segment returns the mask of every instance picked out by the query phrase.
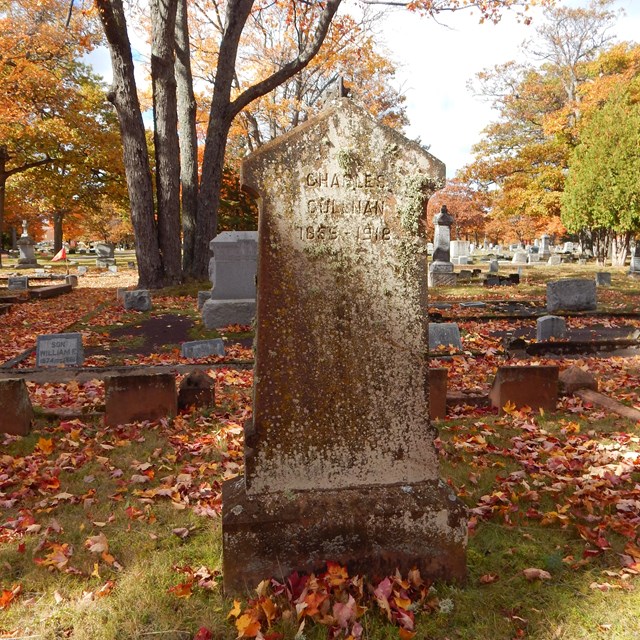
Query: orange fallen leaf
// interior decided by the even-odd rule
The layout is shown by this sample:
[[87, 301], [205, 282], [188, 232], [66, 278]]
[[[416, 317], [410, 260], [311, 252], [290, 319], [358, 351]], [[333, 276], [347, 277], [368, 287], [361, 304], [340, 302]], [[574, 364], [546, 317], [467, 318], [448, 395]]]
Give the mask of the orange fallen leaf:
[[522, 571], [527, 581], [542, 580], [550, 580], [552, 577], [550, 573], [544, 570], [536, 568], [529, 568]]

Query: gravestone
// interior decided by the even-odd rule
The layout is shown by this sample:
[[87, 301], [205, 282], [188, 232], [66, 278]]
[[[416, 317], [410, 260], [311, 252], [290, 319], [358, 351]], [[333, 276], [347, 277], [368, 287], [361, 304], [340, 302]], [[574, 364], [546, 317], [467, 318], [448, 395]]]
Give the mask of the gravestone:
[[198, 310], [201, 310], [205, 302], [211, 298], [211, 290], [204, 290], [202, 291], [198, 291], [197, 296], [197, 306]]
[[17, 242], [19, 253], [19, 257], [16, 266], [17, 269], [34, 268], [39, 266], [35, 257], [35, 242], [29, 235], [27, 229], [27, 224], [26, 220], [23, 220], [23, 229], [22, 234]]
[[551, 254], [550, 245], [550, 236], [544, 233], [541, 237], [539, 248], [540, 260], [548, 260]]
[[220, 356], [224, 356], [225, 352], [224, 347], [224, 341], [220, 338], [215, 339], [184, 342], [181, 346], [181, 356], [185, 358], [190, 358], [194, 359], [206, 357], [213, 355]]
[[307, 122], [243, 159], [242, 183], [260, 196], [257, 322], [253, 420], [245, 424], [245, 475], [223, 484], [223, 573], [226, 592], [243, 592], [266, 577], [321, 570], [329, 560], [345, 565], [353, 572], [380, 576], [417, 567], [423, 575], [459, 580], [465, 577], [466, 510], [440, 478], [429, 418], [427, 348], [426, 240], [422, 237], [426, 199], [444, 183], [444, 165], [417, 144], [378, 123], [371, 115], [343, 98]]
[[448, 369], [441, 367], [429, 367], [429, 399], [430, 417], [432, 420], [437, 419], [442, 419], [446, 418], [447, 390]]
[[215, 406], [215, 384], [213, 379], [205, 373], [201, 371], [192, 371], [181, 381], [178, 391], [178, 410], [185, 410], [191, 407], [199, 408], [204, 407], [211, 407]]
[[255, 315], [256, 297], [257, 243], [258, 235], [256, 231], [226, 231], [219, 234], [209, 243], [213, 256], [209, 264], [209, 274], [213, 285], [210, 298], [202, 304], [202, 317], [204, 325], [209, 329], [222, 327], [231, 324], [247, 325], [251, 323]]
[[453, 347], [458, 350], [462, 350], [462, 344], [459, 329], [457, 323], [429, 323], [428, 329], [429, 351], [435, 351], [439, 346], [449, 347]]
[[115, 245], [112, 243], [100, 242], [95, 244], [95, 252], [97, 257], [102, 258], [114, 258]]
[[28, 290], [28, 283], [29, 281], [28, 276], [9, 276], [7, 281], [7, 285], [9, 290]]
[[490, 273], [494, 274], [499, 272], [499, 263], [497, 259], [491, 259], [489, 263], [489, 273]]
[[611, 272], [596, 272], [595, 277], [596, 286], [610, 287], [612, 285]]
[[561, 264], [562, 260], [561, 256], [557, 254], [552, 254], [548, 259], [547, 264], [550, 266], [556, 266]]
[[82, 276], [87, 274], [88, 268], [85, 266], [78, 266], [77, 268], [77, 272], [78, 276]]
[[543, 365], [541, 366], [502, 366], [498, 368], [489, 396], [492, 406], [499, 409], [501, 414], [506, 404], [513, 404], [518, 409], [527, 406], [534, 410], [540, 409], [553, 411], [557, 408], [559, 367]]
[[125, 310], [134, 310], [143, 312], [151, 310], [152, 306], [152, 302], [150, 292], [146, 290], [123, 291], [123, 302]]
[[450, 242], [450, 257], [453, 258], [465, 256], [469, 256], [471, 253], [470, 245], [469, 241], [463, 241], [457, 240]]
[[65, 276], [65, 282], [75, 288], [76, 287], [78, 286], [78, 276], [76, 275], [70, 274]]
[[82, 335], [79, 333], [63, 333], [59, 334], [38, 335], [37, 339], [36, 348], [36, 366], [41, 367], [81, 366], [83, 362], [84, 356], [82, 340]]
[[634, 275], [640, 275], [640, 242], [636, 242], [631, 259], [630, 265], [629, 274]]
[[528, 261], [528, 255], [526, 251], [518, 249], [515, 252], [512, 258], [512, 263], [517, 264], [526, 264]]
[[562, 339], [566, 337], [566, 321], [563, 317], [548, 315], [537, 319], [536, 328], [536, 339], [538, 342], [547, 341], [553, 338]]
[[450, 229], [455, 219], [449, 213], [446, 206], [444, 204], [439, 213], [435, 215], [433, 219], [434, 229], [434, 242], [433, 261], [429, 267], [428, 276], [428, 284], [433, 287], [446, 286], [452, 286], [456, 284], [456, 277], [450, 255]]
[[24, 379], [19, 378], [0, 379], [0, 406], [2, 409], [0, 412], [0, 433], [23, 436], [29, 433], [34, 414], [27, 387]]
[[588, 279], [570, 278], [547, 282], [546, 292], [547, 310], [550, 313], [561, 310], [568, 311], [589, 311], [596, 310], [597, 306], [596, 284], [594, 280]]

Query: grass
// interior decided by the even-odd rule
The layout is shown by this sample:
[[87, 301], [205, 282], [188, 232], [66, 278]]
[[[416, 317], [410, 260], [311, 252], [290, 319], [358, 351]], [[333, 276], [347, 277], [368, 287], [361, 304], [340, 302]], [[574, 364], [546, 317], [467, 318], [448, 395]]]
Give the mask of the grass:
[[[222, 551], [219, 518], [202, 518], [187, 505], [145, 497], [141, 492], [179, 474], [192, 472], [195, 482], [214, 482], [213, 475], [198, 476], [195, 468], [219, 466], [231, 450], [226, 446], [212, 446], [210, 438], [230, 411], [238, 408], [232, 399], [249, 391], [229, 388], [222, 398], [222, 405], [207, 418], [193, 416], [183, 424], [109, 432], [97, 424], [75, 425], [83, 433], [68, 435], [72, 426], [52, 427], [42, 423], [30, 436], [13, 442], [5, 453], [17, 459], [35, 452], [40, 438], [52, 438], [61, 451], [72, 436], [87, 447], [87, 462], [60, 469], [58, 492], [83, 497], [75, 504], [65, 502], [51, 510], [47, 503], [50, 493], [44, 493], [30, 505], [37, 521], [48, 527], [54, 520], [61, 533], [26, 536], [24, 550], [15, 542], [0, 544], [0, 566], [4, 566], [0, 587], [22, 584], [24, 592], [19, 601], [0, 613], [0, 631], [19, 629], [23, 636], [50, 639], [68, 637], [78, 640], [161, 638], [190, 638], [202, 625], [210, 629], [219, 640], [235, 638], [235, 628], [225, 618], [233, 603], [220, 592], [219, 575], [213, 579], [213, 589], [194, 588], [189, 598], [180, 598], [170, 589], [183, 582], [185, 574], [178, 569], [205, 567], [213, 574], [220, 571]], [[547, 525], [513, 516], [511, 525], [498, 517], [479, 522], [468, 544], [468, 580], [466, 585], [434, 585], [439, 602], [451, 602], [453, 609], [418, 616], [417, 638], [433, 640], [508, 640], [521, 637], [539, 640], [613, 638], [623, 640], [636, 639], [640, 633], [640, 589], [615, 589], [604, 592], [589, 587], [593, 583], [623, 584], [622, 580], [605, 576], [602, 571], [618, 569], [617, 555], [623, 541], [616, 541], [615, 549], [575, 569], [564, 558], [581, 558], [585, 543], [571, 526]], [[520, 468], [505, 452], [521, 430], [517, 422], [494, 415], [439, 423], [444, 449], [442, 475], [457, 488], [470, 508], [495, 487], [497, 478]], [[78, 576], [36, 564], [33, 559], [46, 557], [43, 539], [64, 541], [74, 549], [68, 564], [84, 574]], [[367, 639], [397, 639], [397, 631], [372, 609], [362, 619]], [[636, 428], [613, 418], [587, 425], [604, 443], [623, 426], [631, 433]], [[110, 564], [85, 547], [86, 539], [102, 534], [108, 539], [110, 553], [122, 568]], [[483, 455], [456, 445], [459, 436], [482, 435], [495, 453]], [[539, 427], [559, 439], [569, 417], [549, 415], [539, 418]], [[156, 473], [150, 482], [134, 489], [126, 478], [149, 462]], [[553, 580], [528, 582], [521, 572], [529, 566], [550, 571]], [[174, 447], [178, 441], [197, 443], [201, 437], [210, 444], [194, 456]], [[305, 637], [311, 640], [327, 638], [327, 628], [319, 625], [306, 627]], [[290, 621], [277, 624], [286, 640], [296, 636], [297, 625]], [[94, 595], [109, 580], [116, 582], [112, 592], [103, 598]], [[483, 585], [482, 576], [495, 575], [497, 581]], [[186, 528], [190, 533], [183, 539], [172, 531]], [[114, 477], [113, 469], [123, 470], [125, 477]], [[10, 508], [4, 518], [19, 515]], [[551, 500], [542, 509], [553, 507]]]

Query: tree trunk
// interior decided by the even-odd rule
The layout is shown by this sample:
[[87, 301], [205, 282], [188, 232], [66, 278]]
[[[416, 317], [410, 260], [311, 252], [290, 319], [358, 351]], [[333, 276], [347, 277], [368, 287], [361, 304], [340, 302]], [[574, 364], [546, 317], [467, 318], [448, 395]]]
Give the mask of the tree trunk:
[[613, 267], [617, 267], [624, 266], [629, 248], [631, 237], [631, 232], [624, 232], [626, 233], [614, 234], [612, 241], [612, 248], [611, 259]]
[[177, 89], [178, 126], [180, 150], [180, 172], [181, 182], [183, 247], [182, 266], [185, 275], [193, 274], [194, 249], [197, 220], [198, 174], [198, 161], [196, 123], [196, 102], [193, 89], [193, 82], [190, 59], [187, 4], [185, 0], [178, 0], [176, 20], [175, 41], [176, 56], [175, 63], [175, 73]]
[[122, 0], [95, 0], [110, 50], [113, 72], [113, 85], [109, 92], [108, 98], [114, 105], [118, 114], [122, 139], [125, 171], [130, 201], [132, 221], [136, 240], [135, 245], [140, 287], [149, 288], [161, 288], [164, 283], [164, 272], [159, 250], [157, 231], [154, 216], [153, 191], [145, 131], [135, 84], [134, 69], [130, 43], [128, 36]]
[[64, 213], [58, 211], [53, 213], [54, 248], [53, 248], [54, 254], [58, 252], [62, 249], [63, 243], [63, 223]]
[[0, 145], [0, 268], [2, 268], [2, 254], [4, 223], [5, 193], [7, 175], [6, 171], [7, 153], [6, 146]]
[[180, 195], [180, 160], [178, 134], [176, 83], [174, 71], [174, 50], [177, 0], [150, 0], [152, 32], [151, 72], [153, 94], [154, 144], [156, 163], [156, 179], [158, 242], [164, 271], [164, 284], [175, 284], [181, 281]]
[[209, 242], [216, 235], [218, 209], [219, 205], [227, 137], [233, 116], [230, 109], [230, 97], [240, 36], [253, 5], [253, 0], [229, 0], [225, 17], [225, 28], [219, 51], [215, 82], [205, 143], [197, 211], [198, 219], [196, 239], [194, 245], [193, 270], [190, 275], [197, 279], [204, 279], [208, 276], [209, 250]]

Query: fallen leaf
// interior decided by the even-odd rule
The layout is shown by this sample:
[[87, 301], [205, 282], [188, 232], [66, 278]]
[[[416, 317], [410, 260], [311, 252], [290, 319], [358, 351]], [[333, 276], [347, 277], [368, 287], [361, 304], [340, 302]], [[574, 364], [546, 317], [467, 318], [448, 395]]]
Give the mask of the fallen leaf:
[[550, 573], [544, 570], [536, 568], [529, 568], [522, 571], [527, 581], [542, 580], [550, 580], [552, 577]]

